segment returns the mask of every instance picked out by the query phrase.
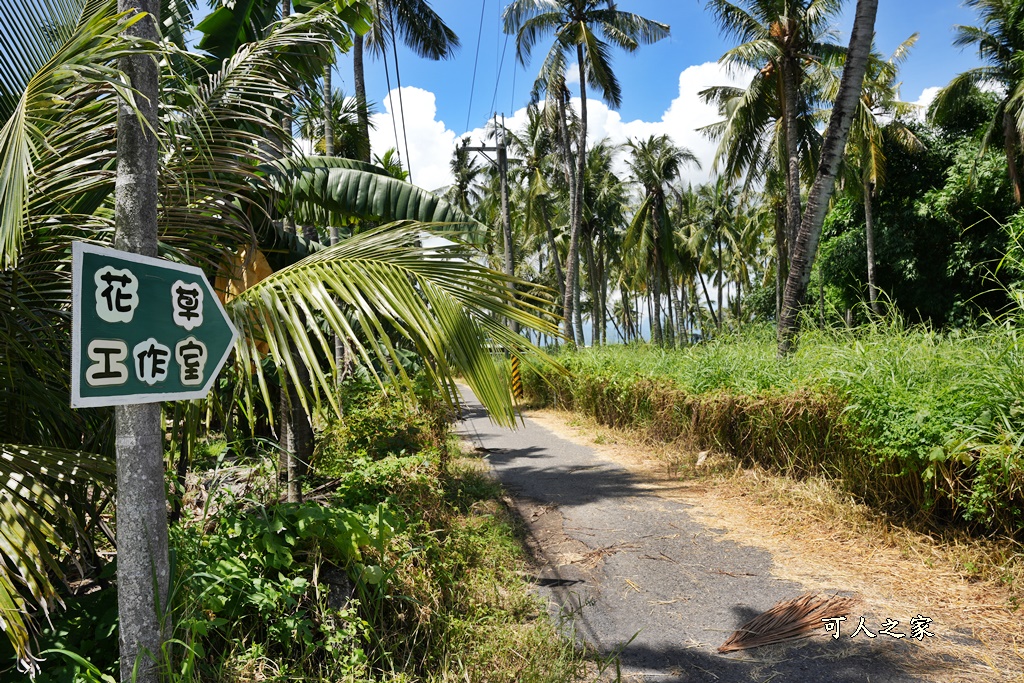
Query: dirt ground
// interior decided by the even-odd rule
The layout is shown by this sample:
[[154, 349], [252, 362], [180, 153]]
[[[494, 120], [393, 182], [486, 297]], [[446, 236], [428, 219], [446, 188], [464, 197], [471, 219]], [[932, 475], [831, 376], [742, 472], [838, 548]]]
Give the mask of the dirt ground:
[[[1024, 681], [1024, 606], [1015, 609], [1015, 596], [996, 580], [982, 582], [957, 569], [956, 548], [938, 544], [927, 537], [887, 523], [869, 510], [821, 482], [800, 482], [739, 469], [726, 458], [707, 453], [687, 453], [677, 448], [638, 442], [635, 435], [604, 428], [575, 414], [537, 409], [526, 414], [532, 421], [567, 441], [593, 449], [600, 456], [616, 463], [644, 482], [644, 489], [661, 498], [686, 504], [688, 514], [716, 533], [721, 541], [762, 549], [771, 555], [771, 574], [815, 591], [830, 592], [838, 586], [864, 601], [863, 613], [875, 616], [868, 626], [876, 629], [883, 618], [899, 619], [903, 631], [915, 615], [926, 615], [947, 630], [927, 639], [928, 657], [918, 658], [910, 648], [901, 667], [916, 679], [940, 681]], [[518, 502], [518, 509], [531, 529], [535, 552], [545, 555], [549, 564], [575, 566], [585, 574], [616, 549], [592, 548], [564, 533], [554, 505], [539, 505], [528, 500]], [[787, 655], [773, 647], [756, 650], [763, 659]], [[935, 671], [936, 655], [951, 666]], [[855, 622], [843, 624], [845, 634], [857, 627]], [[558, 581], [584, 580], [561, 576]]]

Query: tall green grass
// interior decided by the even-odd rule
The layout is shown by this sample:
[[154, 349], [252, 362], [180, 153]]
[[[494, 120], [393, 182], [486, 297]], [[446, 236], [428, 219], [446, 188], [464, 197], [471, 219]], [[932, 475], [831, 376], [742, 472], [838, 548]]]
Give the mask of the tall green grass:
[[757, 463], [792, 475], [822, 474], [832, 477], [870, 504], [935, 521], [958, 520], [985, 531], [998, 531], [1019, 537], [1024, 516], [1024, 466], [1021, 461], [1021, 443], [1024, 438], [1024, 344], [1013, 325], [993, 325], [979, 332], [942, 334], [893, 322], [855, 329], [807, 330], [796, 353], [786, 359], [776, 359], [774, 331], [766, 326], [680, 350], [617, 346], [582, 350], [560, 356], [572, 376], [542, 378], [529, 373], [524, 381], [533, 399], [582, 411], [611, 426], [639, 428], [658, 441], [688, 440], [695, 448], [727, 450], [749, 464]]

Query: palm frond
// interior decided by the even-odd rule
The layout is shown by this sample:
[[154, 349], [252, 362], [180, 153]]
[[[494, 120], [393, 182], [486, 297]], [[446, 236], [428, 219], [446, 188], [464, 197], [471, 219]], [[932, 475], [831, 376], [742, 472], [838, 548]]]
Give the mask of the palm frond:
[[648, 19], [634, 13], [621, 11], [617, 9], [601, 9], [593, 12], [591, 16], [600, 29], [609, 40], [617, 46], [628, 51], [633, 51], [641, 44], [651, 44], [668, 37], [670, 33], [670, 27], [666, 24]]
[[65, 541], [67, 535], [58, 531], [56, 524], [74, 528], [82, 540], [81, 529], [69, 503], [71, 489], [113, 485], [115, 470], [112, 460], [93, 454], [34, 446], [0, 443], [0, 626], [13, 645], [22, 670], [39, 669], [30, 649], [30, 626], [24, 616], [31, 610], [47, 615], [54, 601], [60, 601], [50, 576], [63, 576], [59, 561], [69, 549]]
[[526, 359], [548, 360], [544, 354], [504, 326], [506, 319], [553, 336], [558, 330], [545, 312], [547, 299], [521, 294], [513, 303], [508, 284], [516, 281], [472, 261], [473, 251], [459, 244], [426, 248], [418, 243], [428, 224], [410, 223], [381, 227], [322, 250], [258, 283], [228, 303], [228, 311], [240, 332], [236, 355], [238, 370], [263, 392], [263, 399], [270, 403], [259, 348], [263, 341], [281, 372], [297, 382], [298, 374], [290, 347], [298, 348], [310, 371], [309, 396], [300, 396], [307, 408], [310, 399], [333, 404], [333, 375], [313, 360], [320, 357], [333, 366], [333, 344], [309, 320], [320, 318], [333, 333], [347, 340], [356, 355], [381, 383], [411, 388], [411, 383], [398, 360], [396, 340], [408, 342], [428, 362], [426, 370], [448, 401], [457, 401], [452, 376], [461, 373], [498, 423], [511, 426], [515, 415], [511, 394], [491, 353], [502, 348]]
[[385, 0], [380, 3], [380, 11], [384, 16], [378, 17], [371, 30], [367, 34], [367, 46], [377, 54], [386, 47], [386, 35], [393, 37], [397, 34], [405, 45], [411, 49], [420, 57], [436, 60], [453, 58], [460, 45], [458, 37], [455, 33], [430, 6], [426, 0]]
[[815, 632], [824, 629], [823, 620], [848, 615], [860, 603], [857, 599], [839, 596], [823, 597], [811, 594], [807, 594], [797, 598], [780, 602], [771, 608], [743, 624], [718, 648], [718, 652], [726, 653], [810, 637]]
[[612, 108], [618, 108], [621, 104], [621, 87], [611, 67], [611, 55], [610, 46], [602, 40], [598, 39], [594, 32], [585, 24], [580, 23], [577, 30], [577, 42], [584, 46], [586, 81], [600, 89], [605, 100]]
[[[114, 0], [78, 3], [81, 13], [74, 19], [74, 27], [65, 40], [55, 44], [63, 30], [40, 44], [52, 49], [40, 52], [40, 46], [16, 43], [0, 52], [8, 54], [9, 63], [13, 63], [17, 55], [32, 54], [12, 65], [16, 71], [0, 86], [17, 99], [4, 100], [13, 105], [0, 132], [0, 269], [16, 265], [30, 217], [38, 218], [38, 214], [29, 211], [30, 183], [42, 158], [53, 150], [47, 135], [85, 96], [108, 88], [126, 100], [133, 101], [132, 93], [125, 84], [126, 80], [116, 67], [117, 59], [128, 54], [151, 53], [157, 46], [123, 37], [123, 30], [140, 18], [117, 14]], [[30, 13], [26, 16], [11, 18], [17, 23], [21, 20], [38, 22], [26, 25], [26, 30], [45, 33], [45, 22], [42, 17]], [[79, 157], [68, 160], [73, 164], [88, 165]]]
[[[448, 224], [449, 230], [478, 236], [489, 228], [460, 210], [443, 198], [412, 184], [384, 174], [383, 169], [360, 162], [345, 159], [309, 158], [309, 164], [300, 166], [297, 162], [288, 162], [286, 174], [277, 173], [267, 176], [270, 183], [283, 197], [299, 222], [326, 225], [330, 221], [347, 221], [356, 218], [390, 221], [408, 219], [431, 223]], [[286, 165], [275, 161], [277, 168], [285, 170]]]

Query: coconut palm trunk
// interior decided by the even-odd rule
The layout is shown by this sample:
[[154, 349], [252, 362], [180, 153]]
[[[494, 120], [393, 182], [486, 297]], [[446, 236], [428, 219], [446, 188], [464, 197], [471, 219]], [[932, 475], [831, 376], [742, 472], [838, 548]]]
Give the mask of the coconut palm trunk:
[[608, 287], [607, 276], [607, 257], [606, 252], [605, 239], [602, 239], [598, 246], [598, 286], [597, 295], [599, 299], [599, 308], [598, 327], [601, 345], [607, 345], [607, 291]]
[[1017, 159], [1019, 152], [1019, 135], [1016, 123], [1007, 106], [1003, 111], [1004, 145], [1008, 174], [1014, 193], [1015, 202], [1019, 207], [1024, 196], [1024, 188], [1022, 188], [1022, 180]]
[[781, 320], [781, 315], [785, 285], [789, 270], [787, 245], [785, 208], [779, 203], [775, 208], [775, 219], [774, 223], [775, 231], [776, 264], [775, 283], [776, 287], [775, 308], [775, 321]]
[[[698, 276], [710, 314], [716, 329], [721, 329], [720, 320], [718, 314], [714, 311], [713, 303], [710, 297], [703, 274], [698, 270]], [[702, 336], [704, 332], [702, 324]]]
[[[121, 681], [158, 682], [158, 665], [167, 626], [169, 576], [167, 514], [164, 476], [162, 411], [160, 402], [115, 407], [117, 482], [117, 571]], [[158, 65], [154, 55], [123, 56], [119, 63], [136, 94], [136, 105], [143, 119], [128, 102], [118, 102], [117, 161], [115, 200], [115, 248], [151, 257], [157, 256], [158, 153]], [[118, 0], [119, 12], [145, 12], [148, 16], [133, 24], [127, 32], [137, 38], [158, 42], [159, 0]]]
[[[585, 184], [585, 173], [587, 154], [587, 103], [585, 63], [582, 44], [576, 44], [578, 70], [580, 81], [580, 117], [579, 134], [576, 152], [576, 203], [572, 210], [571, 244], [574, 240], [578, 243], [575, 251], [570, 247], [570, 257], [573, 259], [576, 271], [576, 286], [579, 287], [579, 254], [578, 241], [582, 230], [583, 216], [583, 195]], [[574, 317], [576, 321], [578, 343], [584, 346], [585, 340], [582, 333], [581, 314], [579, 310], [578, 289], [574, 301]]]
[[794, 243], [801, 221], [801, 195], [797, 115], [799, 104], [798, 66], [795, 58], [786, 58], [783, 63], [782, 75], [784, 92], [782, 111], [785, 132], [784, 137], [787, 160], [786, 171], [786, 217], [787, 235], [790, 244]]
[[875, 247], [873, 217], [873, 196], [875, 184], [867, 180], [864, 185], [864, 202], [867, 260], [867, 269], [869, 304], [871, 310], [874, 315], [880, 315], [880, 308], [877, 298], [877, 282], [875, 256]]
[[573, 324], [575, 331], [575, 337], [577, 345], [582, 346], [586, 345], [582, 319], [582, 307], [581, 302], [583, 270], [577, 267], [574, 281], [572, 289], [573, 297]]
[[565, 282], [563, 270], [555, 239], [554, 231], [547, 210], [546, 204], [542, 200], [539, 206], [542, 222], [544, 223], [546, 238], [551, 260], [555, 269], [556, 281], [560, 297], [560, 306], [564, 300], [565, 286]]
[[799, 313], [804, 302], [825, 216], [860, 95], [871, 47], [878, 0], [858, 0], [850, 44], [837, 99], [833, 108], [823, 144], [820, 164], [810, 192], [798, 235], [791, 254], [790, 271], [787, 281], [779, 330], [778, 354], [783, 357], [793, 349], [799, 330]]
[[656, 252], [656, 260], [650, 276], [652, 305], [651, 324], [652, 343], [658, 346], [664, 345], [664, 332], [662, 327], [661, 312], [661, 263]]
[[572, 155], [570, 138], [566, 121], [565, 101], [564, 94], [558, 94], [559, 124], [562, 138], [570, 196], [570, 239], [565, 271], [565, 283], [563, 297], [563, 336], [571, 343], [575, 345], [576, 339], [573, 329], [574, 285], [576, 281], [579, 261], [579, 210], [581, 206], [579, 187], [577, 183], [577, 169]]
[[723, 306], [724, 274], [723, 263], [723, 248], [721, 234], [722, 226], [719, 226], [717, 242], [717, 309], [717, 329], [721, 333], [723, 318], [722, 319]]
[[586, 249], [585, 253], [590, 289], [591, 339], [591, 344], [596, 347], [600, 342], [599, 321], [599, 314], [601, 302], [599, 291], [599, 272], [592, 239], [586, 240]]
[[[364, 140], [369, 141], [369, 131], [368, 108], [366, 93], [364, 70], [364, 53], [365, 41], [363, 35], [356, 34], [353, 39], [353, 46], [352, 51], [354, 88], [357, 107], [357, 113], [358, 125]], [[371, 159], [370, 145], [366, 143], [361, 161], [369, 163]]]

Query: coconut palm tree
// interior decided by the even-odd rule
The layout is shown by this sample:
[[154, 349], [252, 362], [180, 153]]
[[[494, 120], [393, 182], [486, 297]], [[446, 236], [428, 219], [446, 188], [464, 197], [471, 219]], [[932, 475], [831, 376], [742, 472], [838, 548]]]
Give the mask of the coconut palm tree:
[[821, 160], [808, 196], [807, 204], [793, 248], [778, 329], [778, 352], [781, 357], [792, 350], [799, 330], [799, 312], [804, 302], [827, 208], [832, 195], [850, 129], [858, 108], [865, 74], [869, 65], [878, 1], [874, 0], [858, 0], [852, 32], [843, 73], [822, 146]]
[[[923, 149], [923, 144], [902, 120], [915, 106], [898, 100], [898, 67], [907, 57], [918, 36], [914, 34], [896, 48], [888, 60], [873, 52], [867, 70], [856, 116], [850, 131], [847, 147], [848, 165], [856, 175], [864, 206], [867, 249], [867, 266], [869, 305], [875, 316], [881, 313], [877, 299], [877, 285], [875, 263], [875, 235], [873, 217], [873, 198], [878, 188], [884, 183], [886, 159], [883, 150], [883, 142], [887, 138], [899, 148], [909, 151]], [[834, 83], [838, 88], [838, 78]]]
[[614, 158], [620, 148], [605, 138], [589, 150], [583, 197], [583, 230], [591, 306], [592, 340], [594, 345], [604, 343], [606, 335], [607, 295], [610, 265], [618, 260], [612, 253], [621, 245], [622, 234], [626, 225], [629, 200], [629, 186], [614, 173]]
[[1020, 30], [1024, 17], [1024, 4], [1017, 0], [965, 0], [964, 5], [977, 11], [981, 20], [981, 26], [956, 26], [954, 45], [962, 48], [974, 46], [985, 65], [968, 70], [956, 76], [937, 95], [931, 109], [931, 116], [955, 117], [972, 89], [985, 84], [993, 83], [999, 85], [1002, 95], [983, 138], [981, 155], [993, 144], [1001, 144], [1005, 152], [1007, 167], [1017, 205], [1021, 205], [1024, 194], [1024, 179], [1021, 168], [1022, 141], [1024, 110], [1024, 31]]
[[347, 97], [341, 90], [334, 90], [328, 99], [325, 94], [315, 89], [309, 97], [301, 102], [297, 108], [296, 119], [299, 134], [302, 138], [312, 141], [314, 153], [326, 156], [335, 156], [352, 159], [363, 159], [368, 156], [369, 140], [363, 136], [358, 114], [358, 107], [354, 97]]
[[636, 254], [635, 261], [650, 284], [654, 311], [651, 322], [652, 342], [658, 345], [664, 344], [661, 320], [662, 286], [667, 282], [669, 269], [673, 263], [675, 252], [673, 231], [669, 215], [668, 189], [686, 164], [700, 165], [690, 150], [676, 146], [666, 135], [652, 136], [644, 140], [631, 140], [627, 144], [632, 156], [626, 161], [643, 195], [627, 231], [623, 248]]
[[555, 208], [553, 201], [554, 188], [548, 178], [554, 173], [556, 152], [555, 145], [556, 130], [552, 129], [550, 117], [546, 117], [536, 102], [527, 107], [527, 123], [521, 131], [510, 133], [509, 139], [511, 152], [518, 160], [524, 183], [522, 199], [523, 220], [524, 230], [529, 234], [542, 234], [546, 242], [550, 261], [556, 275], [557, 286], [560, 296], [559, 306], [564, 305], [565, 285], [561, 256], [557, 246], [554, 226]]
[[716, 326], [720, 332], [724, 323], [724, 310], [723, 302], [726, 286], [726, 277], [730, 263], [740, 250], [742, 227], [739, 220], [742, 204], [739, 190], [732, 186], [728, 177], [720, 177], [713, 182], [706, 183], [698, 188], [698, 218], [695, 230], [690, 233], [701, 270], [713, 274], [713, 281], [716, 287], [717, 304], [714, 308], [716, 315]]
[[[353, 41], [353, 59], [354, 85], [358, 118], [365, 139], [369, 140], [369, 118], [364, 69], [364, 58], [366, 50], [378, 57], [384, 56], [398, 38], [419, 56], [434, 60], [449, 59], [453, 57], [460, 45], [458, 37], [432, 8], [427, 0], [373, 0], [370, 4], [372, 11], [372, 21], [365, 33], [356, 32]], [[370, 158], [368, 150], [363, 160], [369, 162]]]
[[762, 180], [775, 170], [784, 180], [786, 207], [786, 233], [790, 246], [795, 238], [801, 215], [801, 173], [808, 174], [816, 165], [819, 139], [813, 118], [814, 107], [819, 97], [808, 78], [809, 71], [836, 64], [843, 51], [831, 42], [830, 23], [836, 19], [841, 8], [842, 0], [711, 0], [708, 5], [724, 33], [737, 39], [740, 44], [725, 53], [718, 61], [736, 70], [752, 70], [753, 76], [747, 89], [713, 88], [702, 93], [706, 100], [718, 103], [727, 120], [706, 130], [721, 141], [715, 162], [727, 174], [737, 179], [746, 173], [751, 180]]
[[524, 66], [537, 40], [550, 36], [554, 39], [539, 73], [549, 93], [555, 93], [560, 103], [564, 92], [566, 64], [569, 57], [574, 57], [578, 67], [580, 90], [580, 123], [576, 145], [574, 174], [570, 184], [570, 242], [567, 260], [563, 330], [568, 339], [574, 339], [571, 320], [573, 284], [578, 276], [579, 242], [582, 225], [582, 193], [586, 162], [587, 116], [587, 84], [598, 88], [604, 100], [612, 107], [619, 107], [621, 100], [621, 89], [610, 63], [610, 47], [615, 46], [632, 53], [642, 44], [649, 44], [669, 36], [669, 26], [619, 9], [613, 0], [514, 0], [503, 12], [505, 33], [516, 33], [517, 58]]

